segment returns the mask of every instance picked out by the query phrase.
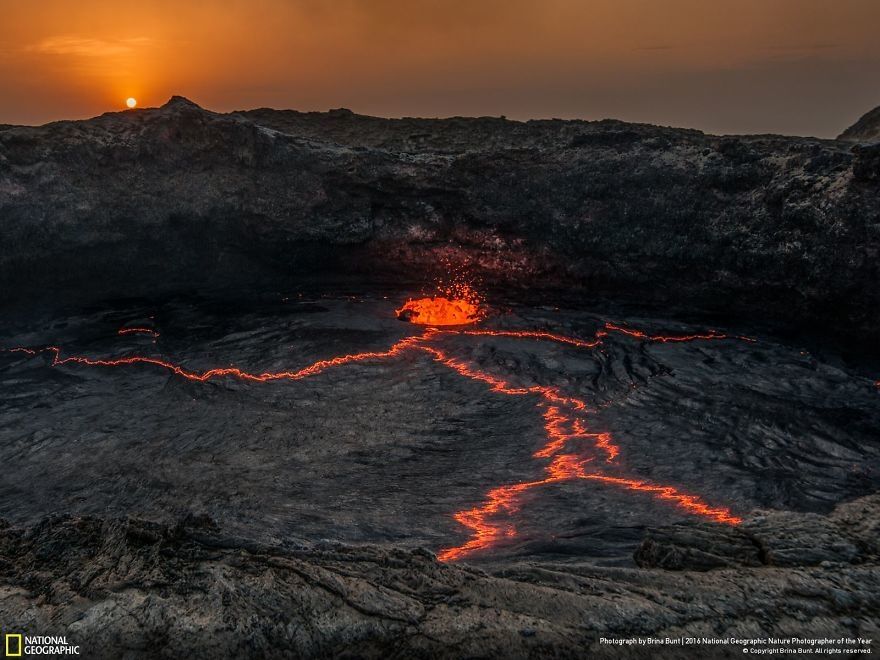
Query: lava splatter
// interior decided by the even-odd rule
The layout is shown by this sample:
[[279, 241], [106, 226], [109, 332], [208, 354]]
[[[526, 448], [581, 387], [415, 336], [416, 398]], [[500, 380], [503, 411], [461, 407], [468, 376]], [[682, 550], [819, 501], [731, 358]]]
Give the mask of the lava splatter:
[[396, 313], [399, 319], [420, 325], [437, 326], [468, 325], [479, 321], [483, 316], [480, 297], [473, 288], [466, 284], [453, 284], [440, 290], [443, 295], [438, 295], [416, 299], [409, 299]]

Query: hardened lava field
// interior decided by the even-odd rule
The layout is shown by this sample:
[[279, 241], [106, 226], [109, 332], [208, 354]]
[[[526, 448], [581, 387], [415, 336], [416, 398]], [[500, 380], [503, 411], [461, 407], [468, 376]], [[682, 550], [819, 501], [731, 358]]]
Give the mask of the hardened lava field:
[[399, 298], [367, 297], [296, 299], [233, 313], [229, 307], [203, 301], [117, 305], [40, 324], [41, 331], [10, 330], [3, 336], [1, 362], [0, 444], [5, 471], [0, 516], [23, 524], [53, 513], [132, 515], [166, 521], [189, 512], [208, 514], [226, 528], [260, 540], [297, 544], [332, 540], [427, 547], [443, 561], [479, 561], [542, 556], [587, 558], [602, 563], [627, 564], [646, 526], [695, 520], [734, 527], [754, 509], [828, 511], [838, 502], [871, 492], [880, 471], [880, 393], [874, 382], [831, 359], [761, 336], [660, 320], [608, 318], [561, 309], [519, 307], [490, 316], [465, 308], [466, 324], [403, 323]]

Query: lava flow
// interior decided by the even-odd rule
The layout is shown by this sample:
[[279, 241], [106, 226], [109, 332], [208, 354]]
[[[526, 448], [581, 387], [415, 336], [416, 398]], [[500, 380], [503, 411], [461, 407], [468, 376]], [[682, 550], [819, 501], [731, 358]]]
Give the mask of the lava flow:
[[519, 497], [525, 491], [559, 481], [570, 479], [573, 472], [583, 469], [574, 457], [564, 455], [556, 458], [547, 469], [549, 476], [543, 479], [502, 486], [490, 490], [487, 494], [485, 503], [478, 507], [456, 513], [454, 519], [472, 531], [471, 538], [462, 545], [442, 550], [437, 554], [438, 560], [445, 562], [457, 560], [477, 551], [487, 549], [503, 539], [516, 536], [516, 528], [510, 523], [503, 524], [491, 522], [491, 518], [504, 510], [508, 515], [516, 512], [519, 508]]
[[696, 496], [684, 493], [671, 486], [658, 485], [636, 480], [585, 472], [582, 465], [595, 459], [560, 453], [572, 440], [591, 440], [593, 447], [606, 455], [606, 463], [614, 462], [620, 452], [610, 433], [587, 432], [582, 416], [589, 411], [586, 403], [579, 399], [562, 395], [557, 388], [545, 386], [513, 387], [504, 380], [473, 368], [451, 357], [436, 347], [419, 344], [415, 347], [430, 353], [438, 361], [465, 377], [489, 385], [492, 391], [508, 395], [536, 394], [544, 399], [541, 405], [547, 406], [544, 414], [547, 442], [532, 455], [536, 458], [552, 458], [551, 462], [545, 469], [548, 475], [543, 479], [506, 485], [490, 490], [483, 504], [454, 514], [454, 519], [471, 530], [471, 538], [461, 545], [444, 549], [437, 554], [440, 561], [458, 560], [475, 552], [488, 549], [504, 539], [516, 536], [516, 528], [510, 523], [497, 523], [491, 519], [503, 511], [509, 515], [519, 509], [519, 498], [527, 490], [554, 483], [577, 479], [593, 480], [627, 489], [651, 493], [659, 499], [673, 502], [688, 512], [723, 524], [738, 524], [741, 520], [724, 507], [711, 507]]
[[663, 343], [688, 342], [698, 340], [710, 340], [735, 339], [754, 343], [756, 340], [749, 337], [737, 335], [729, 335], [713, 331], [701, 334], [683, 335], [651, 335], [639, 330], [624, 327], [608, 322], [607, 322], [602, 330], [597, 333], [597, 337], [605, 336], [610, 332], [618, 332], [636, 338], [648, 341]]
[[[536, 458], [549, 458], [568, 445], [569, 440], [586, 439], [592, 440], [594, 445], [607, 455], [606, 462], [613, 462], [620, 452], [620, 448], [613, 443], [611, 434], [606, 432], [596, 433], [586, 431], [584, 423], [581, 419], [575, 419], [561, 411], [559, 407], [549, 406], [544, 414], [545, 428], [549, 441], [532, 455]], [[569, 430], [565, 429], [567, 424]]]
[[657, 498], [674, 502], [691, 513], [707, 518], [715, 522], [733, 525], [737, 525], [742, 522], [742, 518], [732, 514], [730, 510], [724, 507], [711, 507], [696, 496], [683, 493], [672, 487], [653, 484], [639, 480], [627, 479], [594, 473], [578, 474], [578, 478], [593, 480], [622, 487], [629, 490], [640, 491], [655, 494]]
[[[386, 360], [409, 350], [425, 351], [436, 361], [468, 379], [485, 384], [493, 392], [511, 396], [535, 396], [544, 419], [545, 441], [533, 454], [534, 458], [551, 460], [544, 468], [545, 478], [491, 488], [481, 505], [456, 513], [453, 518], [472, 531], [470, 538], [461, 545], [442, 550], [438, 556], [442, 561], [456, 560], [492, 546], [517, 533], [512, 522], [501, 523], [495, 520], [501, 513], [512, 514], [520, 508], [522, 494], [540, 486], [572, 480], [590, 480], [628, 490], [643, 492], [676, 505], [687, 512], [724, 524], [737, 524], [742, 521], [725, 508], [710, 506], [694, 495], [683, 493], [674, 487], [584, 470], [586, 464], [603, 458], [600, 464], [616, 464], [621, 451], [610, 433], [590, 430], [587, 417], [595, 412], [584, 400], [564, 394], [559, 388], [545, 385], [515, 386], [502, 378], [480, 370], [454, 357], [434, 344], [447, 335], [521, 338], [557, 342], [587, 349], [598, 347], [609, 333], [617, 332], [642, 340], [662, 343], [734, 338], [755, 341], [745, 337], [735, 337], [715, 332], [690, 335], [650, 335], [642, 331], [607, 323], [588, 340], [537, 330], [443, 329], [428, 326], [423, 333], [399, 340], [386, 350], [355, 353], [324, 359], [294, 371], [252, 373], [236, 367], [226, 367], [195, 371], [158, 357], [137, 356], [101, 359], [75, 355], [62, 357], [61, 348], [53, 346], [37, 349], [21, 347], [6, 350], [34, 356], [46, 351], [52, 355], [51, 366], [75, 365], [113, 367], [141, 364], [159, 367], [188, 380], [202, 382], [221, 377], [231, 377], [253, 382], [297, 380], [316, 375], [334, 367], [357, 362]], [[469, 287], [457, 285], [445, 292], [452, 297], [434, 297], [408, 301], [397, 313], [401, 319], [424, 325], [441, 326], [470, 324], [482, 319], [480, 300]], [[118, 334], [147, 333], [156, 338], [159, 334], [150, 328], [133, 327], [119, 329]]]
[[581, 339], [546, 331], [528, 330], [507, 330], [485, 329], [453, 330], [442, 330], [442, 332], [465, 335], [544, 340], [571, 345], [582, 348], [595, 348], [602, 344], [602, 339], [615, 332], [646, 341], [664, 343], [688, 342], [699, 340], [713, 340], [736, 339], [751, 342], [756, 342], [752, 338], [736, 335], [728, 335], [723, 333], [712, 331], [700, 334], [680, 335], [651, 335], [642, 331], [623, 327], [607, 321], [601, 328], [596, 331], [592, 340]]
[[123, 327], [118, 330], [117, 334], [121, 336], [132, 334], [145, 334], [157, 339], [161, 335], [157, 331], [151, 328], [143, 327]]
[[547, 478], [502, 486], [489, 491], [483, 504], [474, 508], [454, 514], [454, 519], [472, 531], [471, 538], [464, 544], [442, 550], [437, 554], [439, 561], [453, 561], [461, 559], [475, 552], [492, 547], [504, 539], [516, 536], [516, 528], [510, 523], [493, 522], [492, 518], [504, 510], [508, 515], [520, 509], [520, 496], [528, 490], [545, 485], [578, 479], [591, 480], [622, 487], [626, 489], [650, 493], [661, 499], [673, 502], [690, 513], [704, 517], [719, 523], [734, 525], [741, 523], [742, 519], [735, 516], [726, 508], [709, 506], [698, 497], [680, 492], [674, 487], [657, 485], [642, 481], [585, 472], [584, 465], [592, 460], [565, 454], [556, 456], [546, 469]]
[[70, 364], [77, 364], [89, 366], [112, 367], [143, 364], [160, 367], [188, 380], [202, 382], [221, 377], [231, 377], [254, 382], [266, 382], [282, 380], [298, 380], [318, 374], [330, 368], [355, 362], [381, 360], [396, 356], [416, 342], [429, 337], [432, 333], [430, 329], [423, 334], [408, 337], [397, 342], [386, 351], [378, 352], [365, 352], [345, 355], [319, 361], [295, 371], [251, 373], [236, 367], [215, 368], [200, 372], [187, 369], [177, 364], [158, 358], [142, 356], [132, 356], [109, 359], [96, 359], [83, 356], [75, 356], [61, 357], [61, 351], [59, 347], [52, 346], [37, 350], [25, 348], [8, 349], [8, 352], [19, 352], [34, 356], [41, 352], [50, 352], [53, 356], [51, 365], [55, 367]]
[[584, 340], [543, 331], [498, 330], [479, 329], [481, 330], [465, 330], [457, 331], [458, 334], [477, 336], [485, 336], [519, 338], [545, 340], [572, 345], [577, 347], [586, 348], [593, 348], [598, 346], [602, 342], [598, 339], [590, 340]]

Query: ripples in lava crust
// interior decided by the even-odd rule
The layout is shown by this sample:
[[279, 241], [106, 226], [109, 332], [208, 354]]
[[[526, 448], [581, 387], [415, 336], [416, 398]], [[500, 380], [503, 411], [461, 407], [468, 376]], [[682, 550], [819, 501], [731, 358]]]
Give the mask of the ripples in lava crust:
[[[425, 355], [467, 380], [487, 386], [488, 392], [521, 399], [538, 407], [537, 421], [543, 421], [543, 442], [530, 453], [535, 467], [522, 462], [516, 472], [534, 478], [485, 480], [483, 467], [475, 471], [467, 491], [482, 490], [483, 496], [460, 495], [457, 502], [470, 502], [453, 515], [456, 522], [468, 529], [468, 537], [458, 545], [441, 544], [440, 558], [452, 561], [515, 542], [523, 525], [533, 538], [532, 494], [540, 488], [583, 481], [671, 504], [682, 511], [718, 523], [737, 524], [741, 519], [728, 508], [719, 504], [718, 491], [704, 498], [661, 479], [644, 477], [641, 456], [628, 446], [632, 438], [618, 439], [611, 431], [607, 420], [597, 421], [600, 406], [564, 391], [568, 386], [524, 384], [520, 374], [513, 380], [501, 374], [497, 365], [488, 367], [470, 357], [459, 357], [463, 347], [448, 341], [465, 342], [472, 337], [531, 340], [523, 356], [545, 344], [556, 344], [581, 356], [576, 359], [601, 365], [612, 359], [618, 341], [677, 345], [693, 343], [729, 344], [725, 339], [751, 339], [714, 332], [659, 334], [609, 322], [602, 324], [592, 337], [544, 330], [522, 330], [469, 327], [429, 327], [419, 334], [408, 336], [383, 349], [348, 353], [324, 358], [294, 369], [254, 371], [233, 366], [200, 370], [183, 366], [178, 361], [150, 355], [125, 355], [121, 357], [92, 357], [85, 355], [63, 355], [61, 347], [35, 348], [22, 346], [11, 351], [33, 357], [45, 352], [55, 367], [118, 367], [140, 365], [163, 368], [185, 381], [203, 382], [232, 378], [254, 383], [309, 378], [345, 365], [395, 361], [384, 368], [384, 372], [408, 371], [419, 364], [411, 360], [400, 362], [406, 355]], [[402, 404], [393, 411], [395, 417], [407, 416], [407, 406]], [[680, 484], [692, 482], [688, 474], [670, 477]], [[613, 334], [619, 337], [611, 347], [604, 344]], [[634, 473], [623, 465], [635, 458]], [[577, 351], [602, 347], [602, 351]], [[447, 499], [454, 498], [454, 492], [446, 492]], [[611, 404], [604, 400], [603, 410]], [[445, 539], [456, 531], [451, 528]], [[624, 410], [620, 421], [626, 422]]]

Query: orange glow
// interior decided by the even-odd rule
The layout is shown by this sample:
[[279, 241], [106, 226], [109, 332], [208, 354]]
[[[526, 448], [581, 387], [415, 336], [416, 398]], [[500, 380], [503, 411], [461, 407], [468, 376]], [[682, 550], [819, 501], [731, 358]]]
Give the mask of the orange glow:
[[144, 327], [128, 327], [126, 328], [120, 328], [117, 332], [118, 335], [138, 334], [146, 334], [151, 336], [154, 338], [158, 338], [161, 334], [153, 329]]
[[549, 458], [564, 448], [569, 441], [579, 439], [589, 439], [607, 456], [606, 462], [613, 462], [620, 452], [620, 448], [613, 443], [611, 434], [606, 432], [600, 433], [593, 433], [587, 431], [582, 420], [573, 418], [569, 415], [562, 413], [557, 406], [549, 406], [544, 414], [548, 443], [532, 455], [537, 458]]
[[[475, 369], [460, 361], [450, 357], [443, 351], [432, 346], [419, 345], [418, 348], [432, 354], [437, 361], [453, 369], [463, 376], [467, 378], [489, 384], [492, 391], [510, 395], [538, 394], [551, 403], [565, 404], [580, 412], [588, 409], [587, 404], [581, 400], [561, 394], [559, 389], [551, 386], [512, 387], [506, 381], [490, 374]], [[435, 333], [431, 336], [436, 336], [441, 333]]]
[[471, 530], [471, 539], [459, 546], [445, 549], [437, 553], [438, 560], [444, 562], [457, 560], [474, 552], [494, 546], [503, 539], [516, 536], [516, 528], [510, 523], [503, 524], [492, 522], [491, 518], [503, 510], [510, 515], [519, 509], [519, 496], [527, 490], [557, 481], [565, 477], [551, 476], [540, 480], [503, 486], [491, 490], [487, 493], [485, 503], [480, 506], [454, 514], [455, 520]]
[[[543, 398], [547, 407], [544, 413], [547, 442], [532, 455], [536, 458], [553, 458], [545, 469], [549, 476], [544, 479], [502, 486], [489, 491], [482, 505], [456, 513], [453, 518], [471, 531], [471, 536], [464, 544], [442, 550], [438, 554], [439, 561], [455, 561], [478, 551], [488, 549], [504, 539], [516, 536], [516, 528], [510, 523], [493, 523], [492, 518], [501, 512], [513, 513], [519, 509], [518, 497], [525, 491], [551, 483], [574, 479], [591, 479], [626, 488], [650, 493], [661, 499], [674, 502], [689, 513], [701, 516], [720, 523], [737, 524], [742, 521], [726, 509], [710, 507], [696, 496], [685, 494], [670, 486], [661, 486], [615, 477], [601, 479], [602, 475], [584, 473], [583, 464], [595, 459], [560, 453], [572, 440], [591, 439], [593, 446], [605, 455], [607, 463], [615, 462], [621, 450], [614, 442], [609, 432], [588, 432], [581, 416], [589, 409], [583, 400], [562, 395], [557, 388], [545, 386], [513, 387], [502, 379], [469, 366], [455, 359], [433, 346], [417, 345], [418, 349], [428, 352], [438, 361], [451, 368], [464, 377], [488, 384], [492, 391], [508, 395], [521, 395], [536, 394]], [[563, 407], [571, 408], [570, 412], [562, 412]]]
[[[128, 95], [138, 98], [139, 107], [161, 103], [179, 93], [220, 111], [267, 106], [305, 110], [350, 107], [356, 112], [385, 116], [505, 115], [519, 119], [550, 117], [592, 119], [608, 117], [727, 133], [771, 132], [832, 137], [867, 109], [864, 88], [876, 81], [880, 3], [864, 0], [837, 3], [794, 0], [720, 0], [712, 2], [526, 0], [327, 2], [281, 0], [206, 2], [79, 0], [3, 2], [0, 66], [0, 123], [33, 123], [94, 115], [119, 106]], [[778, 84], [795, 91], [778, 98]], [[823, 112], [801, 112], [815, 105]]]
[[683, 335], [651, 335], [639, 330], [627, 328], [608, 322], [604, 325], [605, 332], [600, 330], [597, 336], [603, 336], [612, 331], [620, 333], [636, 338], [648, 341], [663, 343], [688, 342], [698, 340], [712, 340], [735, 339], [755, 343], [755, 339], [743, 336], [739, 336], [729, 335], [713, 331], [701, 334]]
[[568, 344], [583, 348], [593, 348], [597, 346], [601, 343], [598, 339], [588, 341], [557, 334], [541, 331], [488, 330], [461, 330], [460, 334], [468, 335], [519, 338], [545, 340]]
[[417, 299], [409, 299], [396, 313], [399, 319], [422, 325], [440, 326], [461, 325], [474, 323], [480, 320], [484, 315], [481, 309], [481, 297], [468, 283], [457, 281], [449, 285], [439, 287], [441, 295]]
[[685, 494], [670, 486], [655, 485], [644, 481], [615, 477], [593, 473], [591, 474], [579, 474], [579, 478], [599, 481], [605, 483], [620, 486], [627, 489], [651, 493], [660, 499], [671, 501], [690, 513], [707, 518], [715, 522], [732, 525], [737, 525], [742, 522], [742, 518], [732, 514], [730, 510], [724, 507], [711, 507], [705, 503], [697, 496]]
[[[396, 343], [385, 352], [366, 352], [339, 356], [324, 360], [320, 360], [296, 371], [290, 371], [251, 373], [235, 367], [216, 368], [200, 372], [189, 370], [181, 366], [159, 358], [140, 356], [132, 356], [110, 359], [95, 359], [83, 356], [71, 356], [62, 358], [60, 347], [48, 347], [40, 350], [53, 353], [52, 367], [74, 364], [90, 366], [115, 367], [142, 364], [160, 367], [188, 380], [202, 382], [221, 377], [231, 377], [254, 382], [267, 382], [281, 380], [298, 380], [321, 373], [333, 367], [364, 361], [381, 360], [396, 356], [416, 342], [424, 339], [431, 334], [429, 329], [425, 334], [408, 337]], [[39, 351], [23, 348], [8, 349], [12, 352], [22, 352], [35, 356]]]
[[543, 479], [503, 486], [490, 490], [483, 505], [457, 513], [454, 517], [458, 522], [472, 530], [471, 539], [462, 545], [440, 551], [437, 556], [440, 561], [454, 561], [479, 550], [489, 548], [505, 538], [516, 537], [516, 528], [511, 524], [494, 523], [489, 519], [503, 510], [509, 514], [520, 510], [519, 497], [525, 491], [552, 483], [566, 480], [583, 475], [583, 464], [593, 459], [583, 460], [571, 455], [562, 455], [555, 458], [546, 469], [548, 476]]
[[662, 343], [670, 343], [687, 342], [701, 340], [717, 340], [734, 339], [755, 343], [755, 339], [743, 336], [729, 335], [714, 331], [709, 331], [704, 333], [684, 335], [651, 335], [640, 330], [628, 328], [609, 322], [595, 332], [594, 339], [588, 340], [545, 331], [527, 330], [504, 330], [482, 329], [443, 331], [462, 335], [517, 338], [543, 340], [572, 345], [581, 348], [594, 348], [602, 345], [602, 339], [611, 333], [615, 332], [646, 341]]
[[689, 513], [707, 518], [718, 523], [736, 525], [742, 522], [742, 518], [732, 515], [728, 508], [709, 506], [698, 497], [684, 493], [673, 487], [656, 485], [642, 481], [584, 472], [584, 465], [592, 460], [564, 454], [555, 457], [545, 470], [548, 476], [544, 479], [501, 486], [489, 491], [482, 505], [455, 514], [454, 519], [472, 531], [470, 538], [465, 544], [441, 550], [437, 556], [440, 561], [453, 561], [461, 559], [475, 552], [490, 548], [507, 538], [516, 537], [516, 528], [510, 523], [493, 522], [492, 518], [503, 511], [509, 514], [514, 513], [520, 509], [520, 496], [528, 490], [550, 484], [578, 479], [593, 480], [622, 487], [626, 489], [650, 493], [660, 499], [673, 502]]
[[436, 326], [459, 325], [474, 323], [480, 319], [479, 305], [460, 299], [450, 300], [444, 297], [432, 297], [407, 301], [401, 308], [395, 311], [399, 318], [416, 324]]
[[40, 351], [32, 349], [21, 347], [14, 347], [16, 348], [6, 349], [5, 348], [6, 352], [17, 353], [23, 353], [28, 355], [33, 356], [37, 355]]
[[[674, 487], [584, 470], [584, 465], [600, 458], [604, 464], [617, 464], [621, 451], [609, 432], [591, 430], [587, 416], [595, 412], [584, 400], [564, 394], [559, 388], [545, 385], [515, 386], [503, 378], [486, 372], [453, 357], [434, 344], [448, 335], [522, 338], [557, 342], [590, 349], [600, 345], [601, 339], [611, 332], [618, 332], [644, 341], [673, 342], [735, 338], [755, 341], [744, 337], [732, 337], [716, 332], [678, 336], [650, 335], [642, 331], [607, 323], [597, 331], [592, 341], [541, 331], [469, 330], [439, 330], [427, 327], [423, 333], [401, 339], [387, 350], [355, 353], [320, 360], [294, 371], [252, 373], [234, 366], [196, 371], [157, 357], [137, 356], [103, 359], [75, 355], [62, 358], [60, 347], [53, 346], [37, 349], [22, 347], [6, 350], [33, 356], [45, 351], [52, 355], [51, 366], [78, 365], [96, 367], [117, 367], [140, 364], [159, 367], [188, 380], [202, 382], [217, 378], [230, 377], [253, 382], [297, 380], [319, 374], [334, 367], [359, 362], [391, 359], [408, 350], [421, 350], [462, 377], [487, 385], [490, 391], [510, 396], [535, 396], [543, 415], [545, 436], [543, 444], [532, 454], [535, 459], [549, 459], [544, 478], [496, 487], [489, 490], [481, 505], [455, 513], [453, 518], [471, 531], [470, 537], [461, 545], [444, 549], [437, 556], [442, 561], [456, 560], [493, 546], [504, 539], [516, 536], [517, 532], [512, 522], [500, 522], [495, 519], [502, 514], [511, 515], [520, 509], [520, 496], [528, 490], [554, 483], [578, 479], [590, 480], [648, 494], [658, 499], [670, 502], [687, 512], [719, 523], [738, 524], [742, 520], [723, 507], [712, 507], [695, 495], [684, 493]], [[473, 322], [479, 318], [480, 309], [476, 295], [466, 287], [459, 287], [460, 297], [411, 300], [399, 311], [420, 309], [418, 302], [430, 301], [426, 314], [432, 324], [440, 325], [442, 320]], [[145, 326], [118, 329], [118, 335], [144, 333], [158, 338], [158, 332]], [[462, 305], [449, 310], [456, 302]]]

